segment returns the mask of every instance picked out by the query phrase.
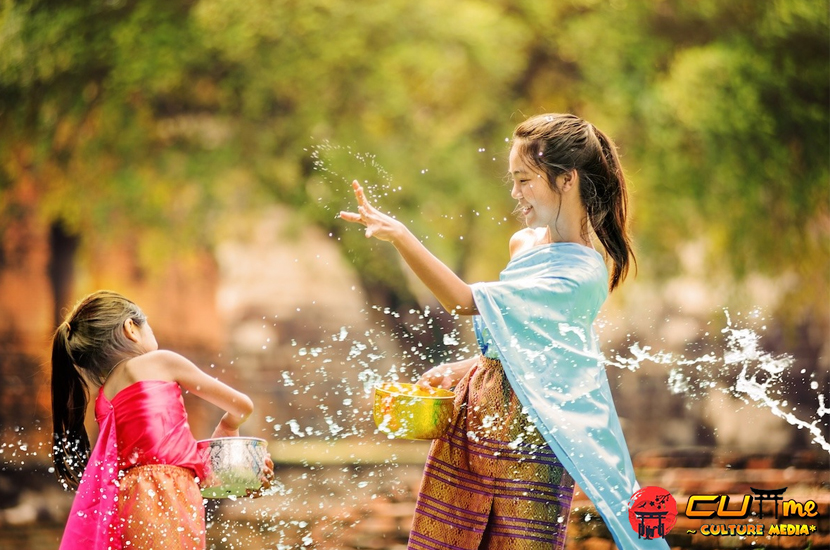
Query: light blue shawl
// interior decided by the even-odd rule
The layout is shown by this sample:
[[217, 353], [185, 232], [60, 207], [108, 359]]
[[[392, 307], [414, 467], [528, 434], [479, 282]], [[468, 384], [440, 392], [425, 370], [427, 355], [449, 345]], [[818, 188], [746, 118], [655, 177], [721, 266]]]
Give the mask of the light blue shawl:
[[620, 549], [669, 549], [665, 539], [641, 540], [628, 522], [628, 501], [639, 488], [611, 394], [593, 323], [608, 294], [608, 273], [602, 256], [595, 250], [573, 243], [552, 243], [531, 248], [516, 255], [502, 272], [499, 281], [472, 284], [474, 299], [482, 321], [498, 351], [509, 383], [536, 426], [561, 462], [598, 509]]

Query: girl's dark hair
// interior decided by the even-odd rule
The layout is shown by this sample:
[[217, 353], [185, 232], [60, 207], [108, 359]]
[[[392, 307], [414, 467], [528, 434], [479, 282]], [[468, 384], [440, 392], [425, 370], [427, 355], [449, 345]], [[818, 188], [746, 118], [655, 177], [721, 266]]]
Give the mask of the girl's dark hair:
[[123, 328], [126, 321], [131, 318], [140, 328], [146, 321], [146, 317], [138, 306], [126, 298], [114, 292], [104, 290], [93, 293], [79, 301], [65, 320], [56, 330], [53, 337], [51, 362], [52, 370], [51, 388], [53, 423], [53, 458], [57, 476], [67, 486], [76, 488], [89, 458], [90, 444], [84, 424], [84, 419], [89, 396], [87, 381], [101, 386], [114, 366], [125, 359], [140, 355], [143, 351], [125, 335]]
[[625, 179], [614, 143], [603, 133], [591, 124], [574, 115], [568, 114], [545, 114], [532, 117], [518, 125], [513, 134], [513, 142], [532, 164], [544, 172], [554, 191], [559, 192], [555, 185], [556, 176], [575, 170], [579, 174], [580, 196], [583, 204], [587, 211], [589, 223], [613, 264], [609, 285], [612, 291], [626, 278], [630, 262], [636, 263], [629, 234], [627, 217], [628, 201]]

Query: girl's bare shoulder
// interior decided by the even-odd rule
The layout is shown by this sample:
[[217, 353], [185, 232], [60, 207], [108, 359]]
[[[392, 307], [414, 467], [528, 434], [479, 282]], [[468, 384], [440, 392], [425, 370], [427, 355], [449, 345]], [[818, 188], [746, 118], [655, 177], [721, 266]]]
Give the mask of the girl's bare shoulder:
[[176, 372], [187, 360], [182, 356], [174, 352], [167, 350], [154, 350], [130, 359], [125, 366], [129, 376], [134, 380], [145, 380], [149, 379], [164, 380], [176, 380]]
[[104, 384], [104, 392], [109, 400], [120, 391], [137, 382], [149, 380], [174, 381], [175, 379], [167, 362], [167, 356], [164, 352], [152, 351], [129, 359], [116, 367], [108, 377]]

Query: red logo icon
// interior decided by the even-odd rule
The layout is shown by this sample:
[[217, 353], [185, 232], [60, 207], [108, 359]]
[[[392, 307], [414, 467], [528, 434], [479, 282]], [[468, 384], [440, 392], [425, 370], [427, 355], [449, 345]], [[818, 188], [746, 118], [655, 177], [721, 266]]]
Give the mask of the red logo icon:
[[634, 493], [629, 501], [629, 521], [633, 530], [637, 532], [639, 538], [649, 540], [659, 537], [664, 538], [676, 523], [677, 509], [676, 501], [668, 491], [659, 487], [651, 486], [642, 489]]

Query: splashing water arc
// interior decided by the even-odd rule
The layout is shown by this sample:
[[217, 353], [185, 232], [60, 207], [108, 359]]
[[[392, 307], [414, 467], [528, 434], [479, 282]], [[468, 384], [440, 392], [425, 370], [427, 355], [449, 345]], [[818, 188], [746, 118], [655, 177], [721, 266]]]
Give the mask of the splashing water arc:
[[[824, 435], [828, 427], [821, 421], [830, 411], [825, 404], [825, 396], [817, 391], [815, 413], [810, 421], [805, 420], [786, 410], [787, 402], [778, 396], [783, 393], [784, 375], [792, 371], [794, 360], [790, 355], [775, 356], [762, 350], [760, 345], [761, 335], [749, 328], [741, 328], [735, 325], [728, 310], [724, 310], [726, 318], [726, 327], [721, 330], [725, 338], [723, 352], [721, 356], [711, 353], [693, 359], [662, 351], [652, 352], [650, 347], [634, 343], [629, 349], [632, 357], [617, 356], [607, 361], [608, 365], [635, 371], [645, 362], [671, 366], [668, 378], [669, 388], [673, 394], [682, 394], [691, 399], [699, 397], [709, 391], [717, 391], [739, 398], [745, 403], [764, 409], [799, 429], [807, 430], [813, 443], [830, 453], [830, 445]], [[813, 390], [818, 390], [818, 382], [812, 381], [809, 386]], [[725, 386], [721, 383], [725, 380], [729, 380]], [[686, 372], [691, 368], [693, 375]]]

